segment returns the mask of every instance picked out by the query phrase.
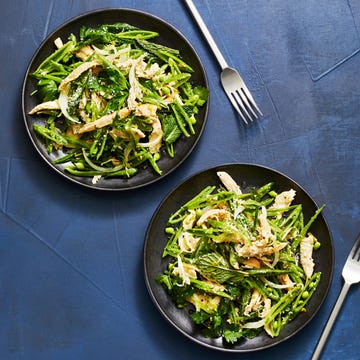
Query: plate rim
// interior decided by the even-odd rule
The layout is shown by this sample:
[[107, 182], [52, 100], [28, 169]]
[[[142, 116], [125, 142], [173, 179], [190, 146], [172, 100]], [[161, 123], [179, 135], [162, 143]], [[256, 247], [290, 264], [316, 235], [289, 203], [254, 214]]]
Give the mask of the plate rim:
[[[179, 332], [192, 341], [204, 347], [225, 353], [248, 353], [260, 351], [274, 347], [292, 338], [307, 326], [312, 321], [319, 311], [328, 295], [333, 281], [334, 265], [334, 246], [332, 233], [327, 220], [322, 211], [320, 215], [325, 226], [325, 229], [328, 235], [331, 260], [330, 258], [331, 267], [328, 273], [328, 279], [323, 295], [314, 311], [308, 319], [291, 333], [279, 340], [262, 347], [256, 348], [232, 348], [220, 347], [203, 341], [189, 334], [170, 318], [164, 309], [161, 308], [153, 291], [148, 274], [147, 267], [147, 252], [149, 245], [149, 233], [156, 219], [158, 213], [171, 196], [181, 188], [186, 183], [206, 172], [213, 171], [217, 169], [238, 166], [253, 167], [258, 169], [272, 172], [295, 184], [305, 195], [316, 209], [320, 208], [317, 203], [305, 188], [292, 178], [281, 171], [275, 169], [268, 166], [255, 163], [243, 162], [227, 162], [213, 165], [204, 168], [197, 171], [183, 179], [178, 183], [169, 191], [165, 195], [156, 208], [150, 219], [145, 235], [145, 239], [143, 247], [143, 271], [145, 283], [149, 295], [155, 307], [164, 319]], [[164, 289], [164, 292], [171, 302], [171, 298]]]
[[[126, 7], [103, 7], [80, 13], [67, 19], [53, 29], [40, 43], [35, 50], [27, 64], [21, 87], [21, 109], [23, 121], [30, 141], [45, 165], [50, 168], [61, 177], [72, 183], [84, 188], [101, 191], [114, 192], [130, 191], [150, 185], [161, 180], [173, 172], [182, 165], [195, 149], [203, 133], [207, 123], [210, 105], [210, 95], [201, 110], [203, 113], [201, 123], [194, 136], [193, 143], [189, 144], [189, 148], [181, 159], [175, 157], [167, 160], [175, 162], [163, 175], [154, 174], [149, 180], [128, 186], [124, 185], [116, 186], [111, 186], [101, 185], [105, 179], [101, 179], [97, 184], [92, 184], [91, 177], [81, 177], [68, 174], [58, 166], [52, 163], [51, 161], [39, 147], [36, 142], [35, 136], [31, 132], [30, 126], [27, 119], [28, 115], [25, 108], [27, 83], [30, 75], [30, 71], [39, 54], [51, 39], [64, 28], [89, 17], [99, 14], [113, 13], [116, 14], [129, 13], [139, 16], [143, 16], [156, 21], [158, 23], [170, 29], [176, 36], [180, 38], [186, 46], [191, 52], [199, 68], [203, 82], [202, 86], [206, 87], [210, 93], [208, 76], [203, 62], [194, 46], [182, 32], [168, 21], [148, 11]], [[112, 178], [113, 182], [117, 181], [126, 184], [126, 181], [133, 178]], [[140, 175], [143, 169], [138, 170]], [[160, 32], [158, 37], [162, 38]], [[100, 22], [100, 24], [105, 24], [105, 22]], [[162, 156], [168, 156], [166, 153]], [[132, 20], [129, 20], [130, 25]], [[82, 181], [87, 179], [87, 182]]]

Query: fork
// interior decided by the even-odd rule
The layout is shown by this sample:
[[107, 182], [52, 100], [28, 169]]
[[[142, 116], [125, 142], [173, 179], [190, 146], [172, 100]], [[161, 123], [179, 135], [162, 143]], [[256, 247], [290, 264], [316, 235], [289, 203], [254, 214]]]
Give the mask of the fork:
[[208, 29], [192, 0], [185, 0], [187, 5], [208, 43], [219, 63], [222, 70], [221, 75], [221, 82], [225, 92], [230, 100], [233, 106], [244, 122], [248, 125], [248, 120], [252, 121], [258, 117], [258, 113], [261, 117], [263, 115], [245, 84], [238, 71], [230, 67], [221, 53]]
[[317, 345], [312, 357], [312, 360], [316, 360], [319, 359], [322, 350], [336, 318], [349, 289], [351, 285], [360, 282], [360, 233], [350, 253], [349, 254], [342, 271], [342, 276], [344, 279], [344, 283], [341, 291], [337, 301], [333, 309]]

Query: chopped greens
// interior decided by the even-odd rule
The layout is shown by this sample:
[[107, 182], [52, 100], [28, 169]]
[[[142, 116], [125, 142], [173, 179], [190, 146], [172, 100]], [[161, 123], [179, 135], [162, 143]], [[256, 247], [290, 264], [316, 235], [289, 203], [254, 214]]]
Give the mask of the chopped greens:
[[157, 164], [164, 148], [164, 156], [175, 157], [174, 143], [182, 136], [189, 137], [195, 134], [196, 115], [208, 98], [208, 90], [202, 86], [194, 86], [190, 83], [193, 69], [181, 59], [181, 55], [178, 50], [150, 41], [160, 35], [156, 32], [141, 29], [126, 23], [104, 24], [97, 28], [81, 27], [78, 40], [74, 34], [70, 35], [64, 44], [60, 38], [55, 40], [56, 50], [42, 62], [32, 74], [37, 81], [37, 89], [32, 95], [36, 94], [41, 102], [30, 111], [30, 115], [42, 114], [46, 117], [43, 125], [33, 124], [34, 131], [44, 140], [49, 153], [61, 148], [67, 154], [54, 163], [70, 163], [64, 168], [71, 174], [78, 176], [94, 176], [94, 183], [101, 177], [134, 176], [143, 163], [149, 164], [157, 174], [161, 175], [162, 171]]
[[244, 193], [227, 172], [217, 172], [220, 182], [219, 186], [208, 186], [182, 206], [169, 217], [165, 231], [169, 237], [163, 251], [163, 258], [168, 257], [170, 261], [165, 271], [155, 278], [171, 296], [177, 307], [190, 309], [189, 313], [193, 321], [200, 326], [206, 337], [223, 337], [226, 342], [234, 344], [244, 337], [253, 338], [264, 330], [270, 337], [277, 337], [283, 328], [301, 312], [304, 312], [321, 279], [321, 273], [314, 271], [313, 251], [319, 248], [320, 244], [314, 235], [309, 232], [309, 228], [324, 207], [319, 208], [309, 221], [305, 223], [301, 204], [293, 204], [296, 193], [293, 189], [276, 194], [273, 182]]

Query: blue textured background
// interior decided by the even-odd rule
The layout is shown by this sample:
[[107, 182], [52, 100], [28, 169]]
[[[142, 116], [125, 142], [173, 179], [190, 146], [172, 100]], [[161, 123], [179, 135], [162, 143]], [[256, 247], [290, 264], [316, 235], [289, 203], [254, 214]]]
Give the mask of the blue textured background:
[[[359, 178], [360, 172], [360, 53], [360, 6], [357, 0], [312, 0], [304, 1], [262, 0], [194, 1], [228, 62], [240, 71], [264, 114], [262, 119], [250, 126], [244, 126], [232, 109], [219, 83], [219, 67], [192, 18], [182, 1], [142, 1], [138, 0], [108, 1], [13, 0], [3, 2], [0, 17], [0, 341], [0, 359], [143, 359], [145, 355], [153, 359], [264, 359], [282, 358], [309, 359], [342, 285], [341, 268], [360, 228]], [[333, 235], [336, 261], [332, 286], [325, 302], [315, 319], [295, 337], [275, 348], [247, 355], [224, 354], [201, 347], [181, 335], [162, 319], [148, 296], [143, 279], [142, 252], [145, 231], [151, 216], [163, 197], [184, 178], [203, 168], [227, 162], [252, 162], [272, 167], [285, 173], [305, 188], [319, 204], [326, 203], [325, 215]], [[21, 86], [27, 65], [38, 46], [52, 30], [70, 18], [92, 9], [119, 6], [147, 11], [166, 20], [179, 29], [195, 47], [206, 68], [211, 92], [209, 119], [202, 137], [195, 150], [183, 165], [165, 179], [141, 190], [112, 194], [89, 191], [69, 183], [49, 169], [35, 152], [26, 134], [21, 114]], [[350, 291], [324, 351], [324, 359], [359, 359], [360, 291], [355, 285]]]

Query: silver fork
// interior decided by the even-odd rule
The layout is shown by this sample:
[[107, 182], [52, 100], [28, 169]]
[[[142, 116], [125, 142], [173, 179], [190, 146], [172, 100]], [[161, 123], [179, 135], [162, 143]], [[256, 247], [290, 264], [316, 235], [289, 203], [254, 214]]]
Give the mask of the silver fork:
[[336, 318], [349, 289], [351, 285], [360, 282], [360, 234], [359, 234], [355, 243], [347, 259], [342, 271], [342, 275], [344, 279], [344, 284], [341, 291], [337, 301], [327, 322], [327, 323], [319, 340], [316, 348], [313, 354], [312, 359], [313, 360], [319, 359], [322, 350]]
[[221, 75], [221, 82], [224, 89], [233, 106], [244, 122], [248, 125], [248, 120], [252, 120], [258, 118], [258, 113], [261, 117], [263, 115], [258, 107], [246, 85], [238, 71], [228, 66], [228, 65], [215, 42], [207, 27], [195, 6], [192, 0], [185, 0], [186, 3], [189, 9], [200, 28], [209, 45], [218, 61], [222, 70]]

